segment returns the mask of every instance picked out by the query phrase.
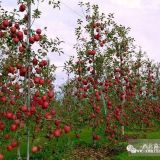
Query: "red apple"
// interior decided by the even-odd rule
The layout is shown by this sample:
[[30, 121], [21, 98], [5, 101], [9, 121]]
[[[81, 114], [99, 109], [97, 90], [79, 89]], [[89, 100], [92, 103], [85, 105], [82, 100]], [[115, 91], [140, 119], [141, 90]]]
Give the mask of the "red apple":
[[4, 160], [4, 156], [1, 152], [0, 155], [0, 160]]
[[61, 129], [56, 129], [53, 131], [53, 135], [57, 138], [61, 136]]
[[16, 141], [12, 141], [11, 144], [12, 147], [14, 148], [18, 146], [18, 142]]
[[26, 8], [27, 7], [23, 4], [22, 3], [19, 7], [19, 10], [20, 12], [24, 12]]
[[4, 20], [3, 23], [2, 23], [4, 27], [8, 27], [9, 25], [9, 21], [8, 20]]
[[65, 125], [64, 128], [65, 133], [69, 133], [71, 131], [71, 127], [67, 125]]
[[35, 153], [39, 151], [39, 150], [38, 146], [33, 146], [32, 149], [32, 153]]
[[10, 33], [16, 33], [16, 27], [11, 27], [10, 31], [12, 32]]
[[29, 43], [33, 44], [35, 42], [34, 37], [30, 37], [29, 39]]
[[17, 38], [13, 38], [13, 42], [16, 44], [20, 43], [19, 42], [19, 38], [15, 37]]
[[7, 148], [8, 151], [12, 151], [13, 149], [14, 148], [10, 145], [8, 145]]
[[40, 40], [40, 36], [38, 35], [34, 35], [34, 41], [39, 41]]
[[95, 55], [96, 53], [96, 51], [94, 50], [88, 50], [88, 55]]
[[21, 53], [25, 51], [25, 48], [22, 46], [19, 47], [19, 52], [21, 52]]
[[11, 131], [16, 131], [18, 127], [17, 124], [12, 124], [10, 128]]
[[41, 29], [37, 29], [36, 32], [37, 34], [41, 34]]

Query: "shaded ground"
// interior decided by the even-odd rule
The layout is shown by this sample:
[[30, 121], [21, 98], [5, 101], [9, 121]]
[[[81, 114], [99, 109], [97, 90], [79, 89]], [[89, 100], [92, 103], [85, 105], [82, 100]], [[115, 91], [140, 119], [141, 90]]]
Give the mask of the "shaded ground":
[[94, 147], [77, 146], [72, 152], [65, 160], [109, 160], [115, 155], [125, 151], [125, 146], [123, 145], [119, 145], [114, 148], [106, 146], [100, 147], [96, 147], [92, 148]]
[[99, 149], [91, 148], [84, 148], [80, 147], [82, 148], [77, 148], [73, 151], [72, 155], [73, 153], [72, 157], [70, 157], [71, 159], [76, 160], [85, 160], [89, 159], [96, 160], [102, 160], [107, 159], [105, 160], [109, 159], [108, 160], [111, 158], [107, 158], [105, 157], [109, 157], [110, 153], [111, 154], [108, 149], [109, 148], [97, 148]]

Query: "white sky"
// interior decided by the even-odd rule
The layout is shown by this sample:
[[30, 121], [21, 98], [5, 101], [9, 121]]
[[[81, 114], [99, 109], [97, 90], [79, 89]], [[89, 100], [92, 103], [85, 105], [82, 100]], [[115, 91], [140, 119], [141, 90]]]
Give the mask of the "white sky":
[[[93, 4], [98, 4], [100, 8], [100, 11], [104, 12], [107, 16], [108, 13], [115, 13], [115, 18], [116, 22], [131, 28], [130, 35], [136, 40], [136, 44], [142, 47], [142, 50], [147, 52], [149, 57], [157, 62], [160, 62], [160, 31], [160, 0], [80, 0], [86, 2], [90, 2]], [[68, 56], [76, 53], [73, 50], [73, 46], [75, 42], [74, 28], [76, 27], [76, 23], [77, 19], [83, 17], [82, 11], [77, 4], [78, 4], [79, 0], [62, 0], [61, 10], [54, 10], [45, 3], [39, 6], [43, 13], [41, 19], [36, 21], [35, 27], [43, 28], [44, 26], [48, 26], [48, 36], [54, 38], [56, 35], [66, 42], [63, 46], [64, 48], [64, 55], [60, 56], [53, 54], [49, 56], [51, 60], [55, 65], [59, 66], [63, 66], [64, 62], [70, 57]], [[66, 79], [66, 75], [62, 72], [62, 68], [58, 68], [56, 72], [56, 76], [57, 78], [56, 83], [56, 87], [63, 83]], [[2, 0], [2, 5], [6, 10], [10, 10], [17, 7], [16, 4], [17, 0]]]

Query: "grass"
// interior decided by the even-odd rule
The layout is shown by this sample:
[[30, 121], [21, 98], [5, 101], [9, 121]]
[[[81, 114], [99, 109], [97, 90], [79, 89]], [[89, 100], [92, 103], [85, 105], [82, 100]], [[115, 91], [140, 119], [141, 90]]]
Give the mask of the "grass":
[[[92, 132], [91, 128], [85, 128], [81, 130], [81, 135], [80, 139], [75, 138], [75, 134], [72, 132], [67, 135], [63, 135], [59, 140], [55, 139], [51, 141], [46, 141], [46, 139], [41, 137], [37, 138], [33, 145], [38, 144], [44, 146], [44, 149], [40, 152], [36, 154], [31, 154], [32, 158], [34, 159], [38, 158], [38, 160], [42, 159], [39, 157], [43, 157], [46, 160], [75, 160], [72, 157], [74, 153], [74, 151], [78, 152], [77, 148], [82, 151], [84, 147], [85, 150], [88, 149], [87, 152], [91, 150], [93, 145], [92, 136]], [[119, 146], [114, 146], [113, 148], [115, 151], [115, 153], [107, 156], [101, 160], [143, 160], [160, 160], [160, 157], [154, 156], [156, 157], [152, 157], [148, 156], [144, 157], [130, 156], [126, 151], [124, 148], [122, 151], [122, 147], [118, 147], [121, 146], [127, 146], [127, 143], [120, 143]], [[137, 134], [137, 131], [126, 131], [126, 135], [127, 134], [132, 137], [132, 136], [141, 139], [144, 137], [148, 139], [160, 139], [160, 130], [155, 130], [157, 131], [146, 131], [140, 132], [140, 130]], [[98, 130], [97, 132], [101, 135], [101, 139], [100, 141], [96, 143], [97, 150], [98, 152], [98, 149], [108, 145], [109, 144], [107, 139], [102, 130]], [[17, 160], [13, 157], [16, 157], [17, 152], [15, 149], [14, 151], [5, 153], [6, 160]], [[24, 137], [21, 146], [21, 153], [23, 157], [26, 157], [26, 140]], [[94, 160], [89, 156], [84, 159], [85, 160]], [[96, 152], [96, 148], [94, 151]]]
[[[112, 157], [112, 160], [143, 160], [141, 159], [146, 160], [160, 160], [160, 156], [153, 156], [155, 157], [151, 156], [132, 156], [127, 153], [129, 152], [124, 151], [124, 152], [119, 154]], [[146, 138], [144, 139], [160, 139], [160, 130], [157, 130], [155, 131], [150, 132], [152, 131], [141, 132], [144, 134], [145, 132], [145, 136]], [[133, 135], [138, 133], [130, 132], [129, 131], [129, 135]], [[139, 134], [141, 134], [140, 132]], [[138, 136], [137, 138], [139, 138]]]
[[152, 156], [131, 156], [127, 153], [129, 152], [124, 152], [118, 155], [113, 157], [112, 160], [160, 160], [160, 157], [158, 156], [150, 157]]

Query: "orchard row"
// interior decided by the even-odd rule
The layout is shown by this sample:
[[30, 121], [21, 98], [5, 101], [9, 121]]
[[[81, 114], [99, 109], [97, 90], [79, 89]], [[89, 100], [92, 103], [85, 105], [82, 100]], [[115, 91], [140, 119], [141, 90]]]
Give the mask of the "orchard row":
[[[78, 20], [78, 26], [76, 30], [77, 43], [74, 47], [77, 53], [75, 60], [73, 57], [65, 63], [64, 70], [69, 74], [74, 72], [74, 77], [68, 80], [62, 88], [62, 93], [63, 97], [60, 100], [56, 98], [56, 93], [53, 86], [55, 66], [50, 64], [47, 58], [47, 53], [54, 50], [59, 51], [53, 40], [50, 41], [40, 28], [32, 29], [31, 26], [31, 9], [30, 11], [31, 2], [26, 0], [18, 4], [19, 8], [15, 12], [24, 16], [22, 19], [17, 18], [14, 13], [7, 13], [1, 6], [0, 27], [1, 66], [0, 84], [0, 160], [5, 159], [5, 154], [16, 149], [19, 151], [22, 143], [22, 139], [27, 135], [27, 160], [30, 158], [30, 138], [33, 142], [40, 135], [50, 140], [60, 139], [65, 134], [69, 135], [70, 132], [75, 133], [75, 138], [81, 139], [81, 130], [86, 127], [92, 128], [92, 134], [93, 144], [100, 140], [101, 136], [98, 132], [99, 128], [106, 135], [106, 139], [113, 143], [117, 143], [123, 140], [127, 140], [127, 135], [124, 130], [140, 128], [141, 129], [149, 127], [157, 127], [160, 120], [160, 112], [159, 97], [160, 95], [159, 66], [145, 57], [141, 50], [136, 48], [134, 44], [134, 39], [128, 35], [130, 29], [116, 23], [113, 19], [112, 13], [106, 18], [104, 14], [100, 14], [98, 6], [94, 4], [90, 9], [90, 5], [81, 3], [81, 7], [86, 7], [86, 21]], [[31, 149], [32, 153], [43, 151], [43, 146], [39, 145], [33, 145]], [[17, 158], [21, 157], [20, 152], [18, 152]], [[89, 15], [91, 9], [93, 14]]]

